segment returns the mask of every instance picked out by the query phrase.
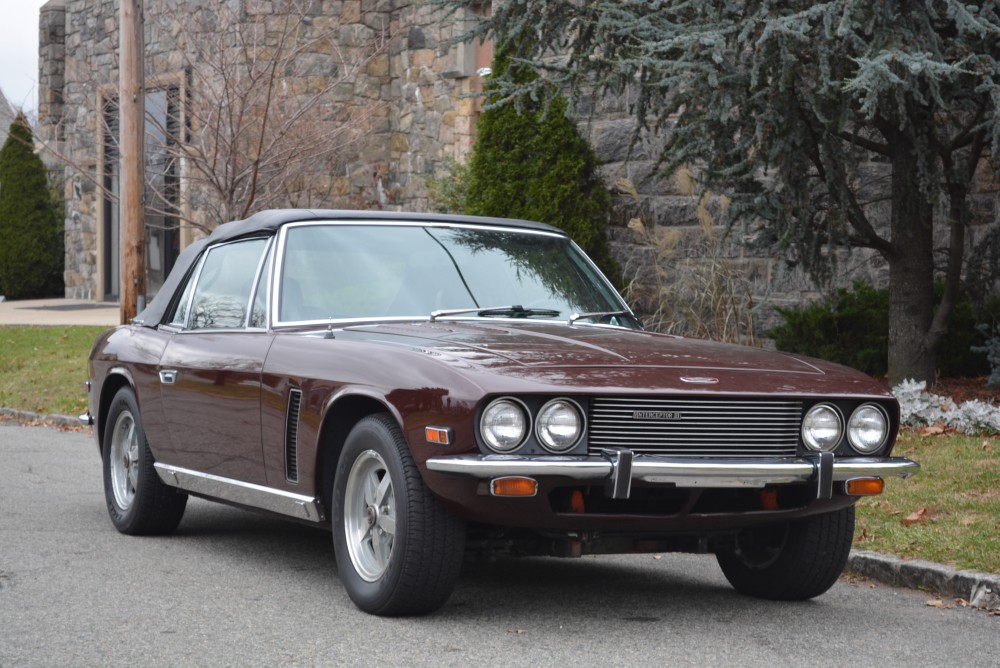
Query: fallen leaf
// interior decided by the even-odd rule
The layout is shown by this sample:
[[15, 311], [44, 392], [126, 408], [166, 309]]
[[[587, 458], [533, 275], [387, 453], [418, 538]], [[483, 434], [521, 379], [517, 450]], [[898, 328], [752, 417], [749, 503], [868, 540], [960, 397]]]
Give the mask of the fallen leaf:
[[933, 607], [939, 609], [955, 609], [956, 604], [952, 603], [946, 603], [939, 599], [935, 599], [927, 601], [926, 606]]
[[928, 519], [928, 509], [924, 507], [912, 513], [900, 521], [904, 526], [908, 527], [915, 523], [925, 521]]
[[945, 428], [939, 424], [928, 426], [921, 430], [921, 434], [925, 436], [936, 435], [940, 435], [945, 433]]
[[522, 635], [526, 633], [526, 629], [512, 629], [508, 631], [516, 635]]

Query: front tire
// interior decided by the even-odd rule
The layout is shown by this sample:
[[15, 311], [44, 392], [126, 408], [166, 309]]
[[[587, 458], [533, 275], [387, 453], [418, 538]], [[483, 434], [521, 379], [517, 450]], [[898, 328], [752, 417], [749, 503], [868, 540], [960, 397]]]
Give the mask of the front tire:
[[181, 521], [186, 507], [187, 495], [163, 483], [154, 469], [154, 460], [147, 442], [135, 396], [131, 388], [125, 387], [117, 392], [109, 407], [102, 447], [105, 498], [110, 518], [119, 532], [131, 535], [160, 535], [172, 533]]
[[831, 588], [844, 570], [853, 540], [855, 517], [855, 509], [853, 505], [843, 509], [775, 526], [747, 529], [740, 532], [734, 549], [717, 553], [717, 560], [725, 576], [735, 589], [743, 594], [770, 600], [805, 600], [821, 595]]
[[439, 608], [448, 600], [459, 574], [464, 548], [465, 524], [441, 508], [424, 484], [396, 422], [387, 413], [365, 417], [352, 430], [346, 440], [334, 479], [332, 528], [339, 575], [347, 593], [358, 608], [371, 614], [388, 616], [426, 614]]

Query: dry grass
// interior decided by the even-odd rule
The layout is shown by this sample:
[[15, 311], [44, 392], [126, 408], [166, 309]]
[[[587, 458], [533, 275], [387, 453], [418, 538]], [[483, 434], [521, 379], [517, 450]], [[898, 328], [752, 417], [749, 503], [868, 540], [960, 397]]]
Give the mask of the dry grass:
[[[680, 170], [675, 177], [679, 191], [698, 200], [696, 212], [702, 236], [694, 243], [684, 241], [681, 229], [655, 228], [640, 218], [633, 218], [628, 225], [656, 255], [648, 267], [646, 263], [626, 265], [624, 274], [631, 279], [623, 294], [641, 316], [646, 327], [654, 331], [755, 345], [752, 292], [749, 280], [735, 269], [732, 261], [723, 253], [724, 245], [716, 220], [717, 214], [724, 215], [729, 203], [727, 198], [708, 191], [698, 193], [693, 175], [687, 170]], [[625, 178], [616, 183], [617, 190], [638, 200], [639, 195], [633, 184]]]

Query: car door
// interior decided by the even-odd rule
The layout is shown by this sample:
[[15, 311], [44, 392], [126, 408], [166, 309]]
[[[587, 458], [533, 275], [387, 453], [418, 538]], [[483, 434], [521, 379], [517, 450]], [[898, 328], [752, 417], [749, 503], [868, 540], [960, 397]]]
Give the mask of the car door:
[[173, 448], [161, 461], [185, 468], [253, 483], [265, 483], [261, 444], [260, 415], [260, 386], [263, 363], [272, 340], [267, 324], [267, 283], [270, 272], [270, 238], [255, 238], [227, 243], [209, 249], [201, 259], [174, 310], [168, 328], [174, 330], [160, 361], [158, 370], [165, 417]]

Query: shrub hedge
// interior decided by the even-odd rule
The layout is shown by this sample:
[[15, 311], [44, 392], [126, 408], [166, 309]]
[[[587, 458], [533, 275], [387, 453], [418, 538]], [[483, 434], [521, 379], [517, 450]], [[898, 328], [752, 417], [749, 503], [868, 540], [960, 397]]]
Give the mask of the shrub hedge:
[[[765, 333], [773, 338], [779, 350], [798, 353], [845, 364], [875, 376], [887, 374], [889, 309], [888, 290], [876, 288], [857, 281], [851, 289], [839, 289], [831, 298], [799, 308], [777, 308], [785, 322]], [[966, 295], [956, 307], [946, 336], [938, 352], [938, 370], [941, 377], [975, 377], [989, 374], [990, 367], [985, 351], [972, 349], [983, 347], [987, 338], [983, 329], [976, 327], [985, 320], [1000, 322], [1000, 299], [995, 299], [977, 313]], [[936, 300], [940, 299], [942, 290], [939, 284], [936, 290]]]

